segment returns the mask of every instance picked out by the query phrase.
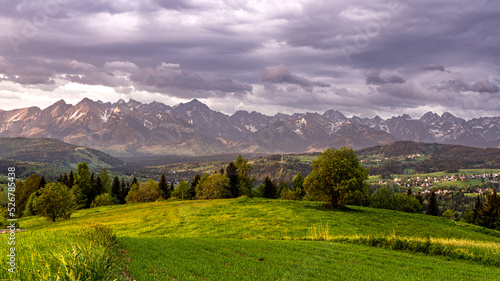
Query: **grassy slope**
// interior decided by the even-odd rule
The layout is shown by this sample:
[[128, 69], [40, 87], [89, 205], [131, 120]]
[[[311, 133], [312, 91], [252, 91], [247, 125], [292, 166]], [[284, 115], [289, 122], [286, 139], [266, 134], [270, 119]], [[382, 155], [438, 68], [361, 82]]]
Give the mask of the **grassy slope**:
[[310, 235], [311, 225], [329, 225], [329, 234], [334, 235], [391, 235], [396, 232], [399, 236], [453, 238], [490, 242], [497, 247], [500, 242], [500, 232], [466, 224], [454, 222], [441, 218], [359, 207], [352, 207], [346, 211], [331, 211], [320, 208], [318, 203], [241, 198], [228, 200], [198, 201], [173, 201], [105, 207], [80, 211], [74, 214], [70, 220], [47, 224], [43, 218], [33, 217], [21, 220], [21, 226], [29, 229], [28, 233], [19, 233], [20, 238], [29, 233], [57, 232], [57, 229], [66, 230], [92, 223], [107, 224], [115, 230], [120, 242], [128, 250], [130, 261], [130, 273], [138, 280], [165, 280], [169, 277], [181, 280], [192, 280], [199, 278], [214, 280], [222, 276], [230, 280], [312, 280], [328, 276], [350, 279], [373, 279], [377, 280], [392, 279], [408, 280], [415, 279], [468, 279], [480, 278], [493, 280], [500, 273], [500, 269], [458, 260], [413, 254], [366, 246], [313, 241], [298, 241], [292, 239], [304, 239]]

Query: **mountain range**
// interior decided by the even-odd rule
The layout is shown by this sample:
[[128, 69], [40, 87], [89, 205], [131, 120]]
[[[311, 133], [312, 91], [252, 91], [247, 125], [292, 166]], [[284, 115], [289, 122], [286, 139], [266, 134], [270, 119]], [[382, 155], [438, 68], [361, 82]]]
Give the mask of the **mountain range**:
[[322, 114], [310, 112], [269, 116], [256, 112], [238, 111], [230, 116], [211, 109], [206, 105], [195, 99], [189, 102], [171, 106], [158, 102], [146, 104], [133, 100], [126, 101], [120, 100], [115, 103], [96, 101], [85, 98], [74, 106], [61, 100], [46, 108], [31, 107], [6, 111], [0, 110], [0, 137], [52, 138], [76, 145], [89, 147], [101, 150], [115, 156], [154, 155], [203, 155], [227, 153], [293, 153], [321, 151], [329, 147], [338, 147], [345, 146], [357, 149], [386, 144], [399, 140], [407, 140], [432, 143], [456, 144], [475, 147], [498, 147], [500, 143], [500, 117], [484, 117], [467, 120], [456, 117], [449, 113], [445, 113], [440, 116], [429, 111], [419, 119], [413, 119], [406, 114], [385, 120], [377, 116], [373, 118], [347, 117], [337, 110], [329, 110]]

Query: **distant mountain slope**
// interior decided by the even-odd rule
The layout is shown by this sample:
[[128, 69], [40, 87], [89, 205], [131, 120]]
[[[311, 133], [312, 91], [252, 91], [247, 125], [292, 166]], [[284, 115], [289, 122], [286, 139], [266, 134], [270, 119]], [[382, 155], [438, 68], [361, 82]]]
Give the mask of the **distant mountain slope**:
[[133, 100], [110, 103], [96, 102], [86, 98], [75, 105], [67, 104], [61, 100], [43, 110], [37, 107], [32, 107], [7, 111], [0, 111], [0, 137], [52, 138], [73, 144], [98, 149], [116, 156], [153, 155], [204, 155], [226, 153], [268, 153], [321, 151], [329, 147], [338, 147], [345, 146], [357, 149], [386, 144], [399, 140], [462, 145], [474, 147], [500, 147], [500, 117], [487, 117], [465, 120], [446, 113], [439, 115], [429, 112], [419, 119], [414, 119], [406, 114], [384, 120], [377, 116], [373, 118], [347, 117], [337, 110], [328, 110], [324, 114], [312, 113], [277, 114], [271, 117], [257, 112], [238, 111], [230, 116], [211, 109], [206, 105], [196, 99], [170, 107], [158, 101], [147, 104]]
[[[500, 164], [500, 149], [496, 148], [477, 148], [455, 145], [432, 143], [422, 143], [406, 141], [399, 141], [390, 144], [363, 149], [356, 152], [359, 157], [376, 158], [382, 159], [389, 158], [374, 166], [370, 167], [370, 174], [403, 174], [405, 170], [411, 169], [418, 173], [425, 173], [446, 171], [451, 172], [458, 172], [459, 169], [470, 169], [474, 168], [489, 169], [499, 168]], [[421, 161], [414, 160], [416, 155], [421, 155]]]
[[94, 149], [77, 146], [54, 140], [42, 138], [8, 138], [0, 137], [0, 157], [22, 161], [28, 161], [52, 164], [52, 165], [68, 167], [76, 167], [76, 163], [86, 161], [89, 166], [93, 168], [107, 168], [120, 166], [125, 163], [118, 159], [112, 157], [104, 153]]

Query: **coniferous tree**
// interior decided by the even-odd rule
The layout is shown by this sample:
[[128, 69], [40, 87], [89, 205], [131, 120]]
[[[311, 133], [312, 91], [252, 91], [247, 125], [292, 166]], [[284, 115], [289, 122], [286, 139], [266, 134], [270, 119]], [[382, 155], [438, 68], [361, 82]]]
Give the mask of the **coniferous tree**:
[[428, 209], [427, 212], [429, 215], [438, 216], [439, 212], [439, 205], [438, 207], [437, 197], [434, 191], [431, 191], [431, 193], [429, 197]]
[[267, 175], [264, 181], [264, 184], [263, 197], [266, 198], [274, 199], [277, 198], [277, 187], [275, 181], [272, 181], [269, 176], [270, 175]]
[[500, 226], [500, 217], [499, 219], [500, 211], [500, 196], [498, 196], [496, 190], [492, 190], [494, 191], [486, 195], [487, 200], [485, 205], [484, 203], [483, 218], [483, 226], [493, 229], [495, 229]]
[[229, 189], [233, 198], [235, 198], [239, 196], [238, 177], [238, 171], [236, 165], [231, 161], [227, 166], [225, 172], [225, 173], [229, 180]]
[[43, 175], [40, 177], [39, 188], [39, 189], [45, 187], [46, 183], [45, 177]]
[[191, 183], [191, 188], [189, 190], [189, 194], [190, 198], [196, 198], [196, 187], [200, 181], [201, 179], [200, 175], [198, 174], [196, 174], [193, 179]]
[[174, 190], [174, 180], [172, 180], [170, 186], [170, 193], [171, 195]]
[[421, 206], [423, 206], [423, 204], [424, 200], [421, 192], [419, 191], [415, 196], [415, 198], [419, 201]]
[[75, 180], [75, 176], [73, 171], [71, 169], [69, 176], [69, 180], [68, 187], [71, 188], [72, 188], [72, 187], [74, 184]]
[[473, 214], [474, 224], [479, 225], [483, 225], [483, 213], [484, 209], [482, 201], [480, 197], [480, 195], [479, 194], [476, 198], [475, 206], [474, 207]]
[[412, 189], [410, 188], [407, 189], [407, 194], [408, 196], [412, 196]]
[[57, 182], [64, 183], [64, 179], [62, 174], [59, 174], [58, 179], [57, 177]]
[[163, 193], [163, 198], [165, 199], [169, 199], [171, 195], [168, 185], [166, 181], [166, 178], [164, 174], [162, 172], [161, 178], [159, 182], [159, 188]]
[[121, 193], [121, 189], [120, 178], [119, 180], [118, 176], [115, 176], [112, 183], [111, 188], [111, 195], [115, 197], [118, 201], [122, 201], [119, 199], [122, 198]]

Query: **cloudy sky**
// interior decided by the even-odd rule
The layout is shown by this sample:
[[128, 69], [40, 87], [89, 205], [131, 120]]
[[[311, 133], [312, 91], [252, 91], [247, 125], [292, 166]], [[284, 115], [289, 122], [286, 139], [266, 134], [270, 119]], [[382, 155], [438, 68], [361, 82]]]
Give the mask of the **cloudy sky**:
[[460, 117], [500, 116], [500, 5], [494, 0], [346, 1], [322, 0], [279, 1], [267, 0], [139, 0], [89, 1], [57, 0], [20, 1], [0, 0], [0, 110], [31, 106], [46, 107], [60, 99], [73, 104], [86, 97], [96, 100], [110, 101], [134, 99], [143, 102], [159, 101], [171, 105], [197, 98], [214, 109], [230, 114], [241, 109], [269, 114], [314, 111], [321, 113], [329, 109], [337, 109], [348, 115], [389, 117], [406, 113], [417, 119], [429, 110], [441, 114], [447, 111]]

